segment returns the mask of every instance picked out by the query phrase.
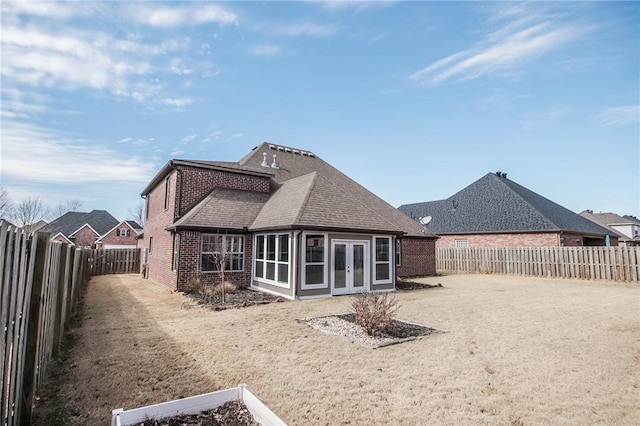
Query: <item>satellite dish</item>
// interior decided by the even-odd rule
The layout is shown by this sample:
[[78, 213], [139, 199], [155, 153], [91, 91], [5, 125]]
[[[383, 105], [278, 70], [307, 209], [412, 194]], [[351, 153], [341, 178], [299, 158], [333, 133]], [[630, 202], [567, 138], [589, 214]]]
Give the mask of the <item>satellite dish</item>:
[[424, 216], [426, 217], [421, 217], [419, 220], [420, 223], [425, 226], [431, 222], [432, 218], [431, 216]]

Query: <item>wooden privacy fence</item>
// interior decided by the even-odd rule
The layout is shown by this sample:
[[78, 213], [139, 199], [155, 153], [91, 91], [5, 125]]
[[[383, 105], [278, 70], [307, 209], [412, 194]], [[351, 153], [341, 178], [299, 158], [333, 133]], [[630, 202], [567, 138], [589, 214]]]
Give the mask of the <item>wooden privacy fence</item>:
[[67, 326], [81, 289], [88, 279], [87, 259], [90, 251], [51, 241], [49, 233], [37, 233], [32, 236], [0, 220], [0, 276], [1, 280], [0, 295], [0, 370], [2, 374], [0, 394], [1, 399], [0, 418], [2, 425], [30, 424], [34, 399], [42, 380], [46, 377], [47, 367], [50, 360], [58, 355], [64, 330]]
[[131, 248], [133, 249], [95, 249], [90, 251], [89, 260], [89, 275], [101, 275], [127, 273], [136, 273], [140, 272], [139, 266], [140, 254], [140, 249]]
[[471, 273], [517, 275], [556, 278], [566, 278], [632, 282], [640, 282], [640, 247], [534, 247], [512, 248], [436, 248], [436, 269], [438, 273]]

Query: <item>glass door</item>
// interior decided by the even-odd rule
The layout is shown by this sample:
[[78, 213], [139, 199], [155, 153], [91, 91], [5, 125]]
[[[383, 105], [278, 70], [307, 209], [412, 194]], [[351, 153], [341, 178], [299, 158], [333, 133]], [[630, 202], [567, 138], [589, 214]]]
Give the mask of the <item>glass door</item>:
[[357, 240], [334, 240], [332, 243], [332, 269], [331, 273], [332, 281], [332, 294], [351, 294], [369, 290], [369, 242]]

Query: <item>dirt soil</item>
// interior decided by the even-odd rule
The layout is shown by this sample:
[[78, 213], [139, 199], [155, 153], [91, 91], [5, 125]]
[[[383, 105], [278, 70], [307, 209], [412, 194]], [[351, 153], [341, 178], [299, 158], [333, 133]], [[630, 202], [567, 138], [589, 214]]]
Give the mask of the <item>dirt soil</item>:
[[247, 388], [289, 425], [462, 424], [637, 424], [640, 414], [640, 286], [615, 283], [476, 275], [443, 276], [419, 280], [434, 286], [441, 282], [443, 288], [397, 292], [399, 319], [447, 331], [409, 342], [373, 350], [313, 330], [296, 319], [349, 312], [352, 299], [347, 296], [261, 305], [217, 311], [191, 303], [188, 298], [132, 274], [93, 277], [85, 294], [80, 327], [71, 331], [70, 343], [53, 381], [42, 389], [33, 424], [51, 424], [54, 417], [67, 425], [109, 424], [113, 408], [128, 409], [246, 384]]
[[223, 405], [213, 409], [190, 415], [186, 414], [160, 419], [149, 420], [137, 424], [134, 426], [260, 426], [254, 419], [253, 416], [242, 401], [229, 401]]

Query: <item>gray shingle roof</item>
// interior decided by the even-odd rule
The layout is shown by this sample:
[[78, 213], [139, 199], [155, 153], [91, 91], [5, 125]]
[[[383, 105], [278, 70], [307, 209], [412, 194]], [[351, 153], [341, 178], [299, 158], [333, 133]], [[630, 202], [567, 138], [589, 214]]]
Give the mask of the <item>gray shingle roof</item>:
[[[425, 232], [423, 227], [312, 153], [306, 151], [264, 143], [253, 150], [237, 163], [189, 160], [187, 165], [239, 171], [270, 177], [272, 182], [270, 195], [246, 191], [215, 189], [206, 198], [173, 224], [170, 228], [216, 228], [263, 230], [272, 229], [307, 228], [343, 230], [405, 234], [410, 236], [436, 238], [431, 232]], [[267, 153], [267, 162], [270, 166], [276, 153], [278, 168], [263, 167], [264, 153]]]
[[68, 212], [48, 224], [39, 230], [42, 232], [50, 232], [52, 236], [61, 233], [68, 237], [87, 223], [90, 226], [100, 235], [102, 235], [110, 230], [120, 222], [105, 210], [94, 210], [88, 213], [84, 212]]
[[[423, 227], [371, 192], [311, 152], [268, 143], [264, 143], [254, 149], [238, 163], [242, 165], [256, 167], [274, 174], [273, 180], [277, 185], [314, 172], [322, 179], [316, 178], [315, 186], [310, 195], [308, 215], [317, 214], [317, 217], [303, 216], [298, 219], [309, 224], [317, 219], [320, 224], [322, 220], [331, 221], [330, 227], [336, 226], [346, 229], [362, 229], [372, 230], [376, 229], [403, 232], [410, 236], [423, 237], [436, 237], [430, 231], [425, 232]], [[264, 152], [267, 154], [267, 163], [271, 164], [275, 153], [278, 169], [261, 167]], [[339, 209], [332, 208], [336, 199], [340, 199]], [[344, 198], [344, 194], [351, 199], [348, 203]], [[323, 218], [318, 214], [323, 211]]]
[[432, 219], [428, 226], [430, 230], [437, 234], [500, 232], [562, 231], [570, 231], [587, 234], [618, 236], [616, 234], [505, 177], [501, 177], [493, 173], [489, 173], [445, 200], [402, 205], [398, 209], [415, 220], [430, 215]]
[[222, 188], [216, 188], [211, 193], [173, 224], [169, 228], [187, 228], [200, 229], [211, 228], [234, 229], [240, 230], [250, 225], [254, 220], [268, 199], [270, 194], [257, 192]]

